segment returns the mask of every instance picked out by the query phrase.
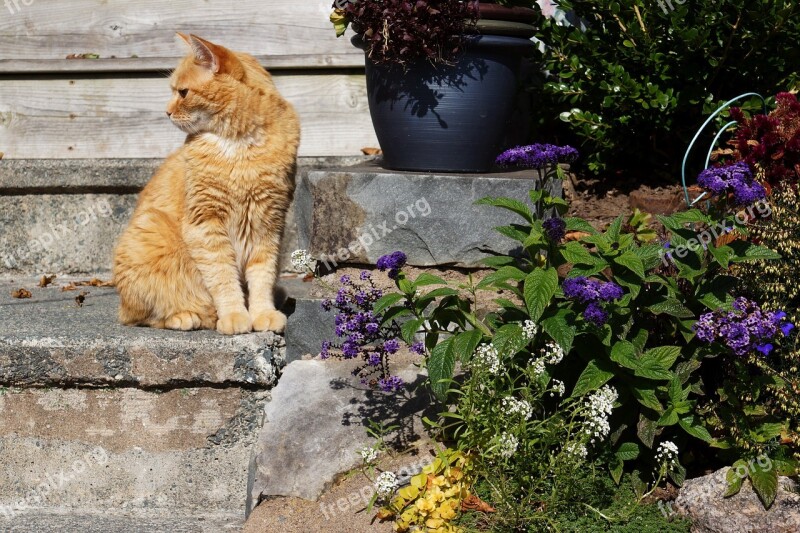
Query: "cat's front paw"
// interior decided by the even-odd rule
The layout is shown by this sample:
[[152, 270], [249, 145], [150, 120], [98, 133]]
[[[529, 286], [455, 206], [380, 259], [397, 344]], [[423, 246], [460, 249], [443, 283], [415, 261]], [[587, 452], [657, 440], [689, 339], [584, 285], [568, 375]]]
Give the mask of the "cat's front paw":
[[252, 322], [248, 313], [244, 312], [235, 312], [229, 314], [220, 316], [217, 322], [217, 331], [222, 334], [227, 335], [245, 334], [252, 331]]
[[257, 315], [253, 316], [253, 330], [258, 332], [265, 331], [272, 331], [278, 333], [280, 333], [284, 331], [287, 321], [287, 317], [279, 311], [275, 310], [269, 310], [261, 313]]

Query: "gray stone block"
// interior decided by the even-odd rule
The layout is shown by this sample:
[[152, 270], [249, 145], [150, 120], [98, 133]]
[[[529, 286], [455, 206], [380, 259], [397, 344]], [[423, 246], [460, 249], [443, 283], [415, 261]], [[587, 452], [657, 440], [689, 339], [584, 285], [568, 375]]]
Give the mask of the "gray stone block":
[[[486, 196], [503, 196], [527, 201], [529, 190], [542, 187], [538, 171], [505, 172], [482, 175], [450, 174], [425, 174], [383, 170], [373, 163], [345, 169], [310, 171], [300, 184], [296, 208], [300, 245], [329, 263], [374, 264], [381, 255], [397, 250], [405, 251], [410, 265], [477, 267], [481, 259], [492, 253], [508, 253], [520, 244], [494, 232], [492, 228], [520, 220], [513, 213], [487, 206], [475, 206], [474, 202]], [[561, 194], [561, 183], [550, 184], [552, 192]]]
[[[276, 369], [283, 363], [284, 347], [283, 338], [270, 332], [228, 337], [212, 331], [181, 332], [121, 326], [117, 320], [118, 298], [113, 288], [87, 287], [89, 293], [83, 306], [79, 308], [74, 300], [76, 292], [63, 292], [57, 287], [35, 288], [35, 280], [0, 281], [0, 383], [7, 385], [66, 386], [126, 386], [149, 387], [189, 385], [214, 385], [271, 386], [276, 379]], [[34, 298], [18, 300], [10, 297], [11, 291], [24, 287], [32, 291]]]
[[[0, 226], [3, 230], [0, 236], [0, 275], [18, 275], [51, 273], [78, 274], [110, 272], [115, 243], [129, 221], [135, 207], [138, 193], [163, 161], [155, 159], [100, 160], [0, 160]], [[365, 162], [365, 157], [321, 157], [299, 159], [298, 182], [308, 170]], [[293, 207], [288, 214], [280, 261], [288, 267], [290, 253], [299, 247]]]
[[298, 298], [295, 302], [294, 310], [288, 318], [286, 330], [286, 363], [301, 359], [307, 355], [315, 356], [319, 354], [322, 342], [332, 340], [335, 326], [334, 321], [335, 313], [322, 310], [320, 306], [322, 299]]

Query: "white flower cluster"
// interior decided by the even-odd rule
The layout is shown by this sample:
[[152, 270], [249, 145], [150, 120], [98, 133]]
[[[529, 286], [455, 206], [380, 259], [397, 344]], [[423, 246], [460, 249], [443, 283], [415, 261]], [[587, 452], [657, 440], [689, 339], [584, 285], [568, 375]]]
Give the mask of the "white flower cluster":
[[499, 355], [495, 347], [489, 344], [483, 344], [477, 347], [475, 355], [475, 359], [478, 364], [486, 368], [490, 373], [495, 374], [499, 372], [501, 367]]
[[585, 445], [578, 443], [573, 442], [565, 445], [564, 451], [570, 458], [579, 459], [585, 459], [588, 455], [588, 451]]
[[677, 445], [670, 441], [665, 441], [659, 444], [655, 458], [657, 462], [672, 465], [676, 464], [679, 452]]
[[545, 347], [541, 351], [542, 355], [546, 361], [550, 364], [555, 365], [559, 363], [563, 360], [565, 354], [563, 348], [559, 345], [553, 342], [547, 342]]
[[499, 455], [505, 458], [509, 458], [514, 455], [518, 447], [518, 440], [513, 434], [507, 433], [503, 433], [499, 439], [499, 446], [498, 451]]
[[610, 427], [608, 419], [612, 412], [614, 403], [618, 397], [617, 391], [613, 387], [606, 385], [592, 394], [584, 405], [588, 410], [585, 423], [584, 433], [590, 437], [590, 443], [594, 444], [596, 440], [603, 440], [610, 432]]
[[538, 327], [534, 322], [530, 320], [526, 320], [522, 326], [523, 332], [523, 336], [529, 341], [533, 339], [538, 331]]
[[545, 363], [543, 359], [532, 358], [529, 363], [531, 369], [535, 376], [539, 376], [545, 373], [546, 368], [545, 367]]
[[359, 452], [360, 455], [365, 463], [371, 463], [377, 459], [378, 455], [378, 451], [372, 447], [364, 446]]
[[529, 402], [511, 397], [502, 398], [501, 407], [505, 415], [510, 417], [520, 415], [527, 421], [532, 415], [532, 407]]
[[302, 249], [298, 249], [291, 253], [291, 262], [294, 267], [298, 269], [310, 268], [312, 259], [307, 250]]
[[553, 397], [557, 394], [560, 397], [565, 394], [565, 386], [564, 382], [556, 379], [554, 379], [552, 383], [553, 383], [553, 390], [550, 394], [551, 397]]
[[393, 472], [388, 471], [380, 473], [375, 482], [375, 488], [377, 495], [381, 498], [387, 498], [392, 495], [398, 486], [397, 476]]

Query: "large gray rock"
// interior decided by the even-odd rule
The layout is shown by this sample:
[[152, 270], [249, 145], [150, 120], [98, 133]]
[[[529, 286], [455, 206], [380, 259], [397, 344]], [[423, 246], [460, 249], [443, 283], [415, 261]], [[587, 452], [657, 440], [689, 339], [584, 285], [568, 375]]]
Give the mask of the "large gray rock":
[[[490, 252], [507, 253], [519, 247], [519, 243], [493, 232], [494, 227], [523, 221], [513, 213], [488, 206], [474, 206], [475, 201], [487, 196], [506, 196], [528, 202], [529, 190], [542, 187], [538, 171], [523, 171], [477, 175], [455, 174], [427, 174], [384, 170], [373, 163], [348, 168], [308, 172], [299, 185], [296, 207], [300, 245], [333, 267], [337, 263], [374, 264], [381, 255], [400, 249], [407, 254], [409, 264], [417, 266], [452, 265], [474, 267]], [[550, 185], [554, 193], [560, 194], [562, 184], [555, 182]]]
[[[0, 383], [19, 386], [133, 386], [140, 387], [218, 385], [271, 386], [277, 378], [277, 368], [283, 363], [284, 339], [270, 332], [229, 337], [210, 331], [182, 332], [121, 326], [117, 320], [118, 297], [113, 288], [89, 287], [82, 289], [90, 293], [81, 308], [75, 302], [76, 292], [62, 292], [57, 285], [65, 285], [68, 280], [57, 280], [56, 286], [36, 289], [34, 280], [28, 279], [0, 281]], [[29, 289], [34, 297], [28, 299], [13, 299], [11, 292], [22, 287]]]
[[768, 532], [773, 533], [796, 533], [800, 531], [800, 498], [797, 483], [785, 477], [780, 478], [780, 486], [776, 500], [769, 510], [765, 510], [761, 502], [747, 480], [738, 494], [729, 498], [722, 497], [727, 489], [726, 475], [728, 467], [711, 474], [698, 478], [687, 480], [674, 504], [674, 510], [692, 520], [692, 533], [729, 533], [733, 532], [752, 533]]
[[412, 385], [405, 392], [391, 394], [370, 390], [351, 375], [355, 365], [353, 361], [307, 360], [292, 362], [286, 367], [278, 384], [272, 391], [272, 399], [266, 407], [265, 422], [258, 442], [251, 472], [250, 508], [262, 498], [273, 496], [292, 496], [315, 501], [334, 481], [337, 476], [362, 463], [357, 451], [363, 446], [375, 443], [366, 431], [369, 420], [378, 421], [387, 426], [397, 424], [400, 428], [387, 438], [387, 443], [398, 449], [408, 448], [408, 444], [422, 438], [420, 412], [432, 405], [423, 388], [414, 392], [415, 386], [423, 383], [424, 375], [411, 363], [402, 364], [393, 372]]

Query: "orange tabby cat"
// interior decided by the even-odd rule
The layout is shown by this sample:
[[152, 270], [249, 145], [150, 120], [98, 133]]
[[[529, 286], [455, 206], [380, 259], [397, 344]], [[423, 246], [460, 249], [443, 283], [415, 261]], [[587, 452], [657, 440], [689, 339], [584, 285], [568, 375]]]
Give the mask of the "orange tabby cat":
[[197, 37], [179, 34], [193, 49], [169, 78], [173, 94], [166, 113], [175, 125], [188, 134], [185, 144], [169, 157], [141, 193], [132, 221], [120, 239], [115, 253], [114, 278], [121, 300], [120, 319], [123, 324], [180, 330], [214, 329], [224, 334], [240, 334], [252, 331], [283, 331], [287, 319], [273, 304], [273, 289], [278, 273], [278, 257], [286, 213], [293, 196], [297, 149], [300, 136], [299, 121], [291, 105], [278, 94], [270, 76], [251, 55], [234, 52]]

